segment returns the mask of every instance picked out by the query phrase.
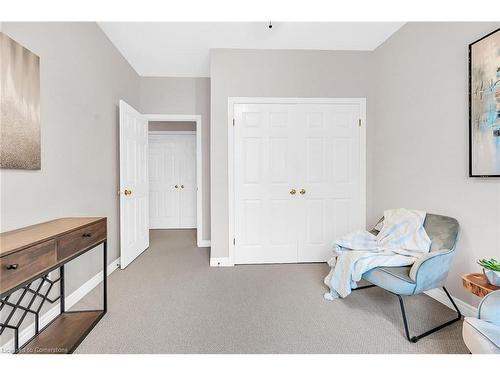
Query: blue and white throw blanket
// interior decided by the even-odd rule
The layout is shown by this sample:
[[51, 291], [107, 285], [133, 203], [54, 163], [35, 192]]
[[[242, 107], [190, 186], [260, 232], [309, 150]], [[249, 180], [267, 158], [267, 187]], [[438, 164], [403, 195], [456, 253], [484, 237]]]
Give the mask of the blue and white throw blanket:
[[332, 300], [339, 297], [343, 298], [350, 294], [352, 289], [356, 287], [364, 273], [374, 268], [382, 266], [407, 266], [412, 264], [420, 257], [430, 251], [431, 241], [423, 226], [426, 215], [425, 212], [400, 208], [402, 209], [384, 210], [384, 221], [377, 236], [367, 231], [359, 230], [342, 237], [335, 241], [334, 255], [328, 263], [332, 269], [323, 282], [330, 288], [330, 292], [324, 295], [325, 299]]

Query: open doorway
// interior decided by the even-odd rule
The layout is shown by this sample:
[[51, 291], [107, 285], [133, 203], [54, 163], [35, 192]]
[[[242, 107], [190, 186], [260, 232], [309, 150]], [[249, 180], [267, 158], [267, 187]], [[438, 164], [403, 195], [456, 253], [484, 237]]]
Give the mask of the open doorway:
[[[203, 240], [202, 173], [202, 115], [182, 115], [142, 114], [121, 99], [119, 107], [120, 118], [119, 125], [120, 188], [118, 192], [120, 201], [120, 268], [125, 268], [145, 250], [149, 247], [150, 211], [159, 217], [157, 208], [170, 210], [172, 202], [161, 202], [162, 198], [154, 197], [150, 205], [150, 188], [149, 169], [150, 159], [149, 148], [150, 142], [155, 143], [157, 137], [160, 144], [152, 146], [158, 151], [168, 143], [176, 145], [158, 157], [162, 162], [155, 161], [158, 173], [153, 173], [153, 177], [161, 175], [164, 186], [159, 186], [165, 193], [169, 188], [175, 193], [163, 195], [179, 199], [175, 212], [162, 212], [163, 216], [178, 216], [178, 221], [160, 221], [157, 216], [152, 220], [153, 228], [197, 228], [196, 242], [198, 247], [206, 247], [211, 245]], [[179, 152], [177, 167], [171, 166], [172, 152]], [[182, 216], [176, 215], [183, 206], [187, 214]], [[151, 135], [149, 129], [149, 123], [151, 123]]]
[[149, 229], [182, 229], [193, 228], [197, 229], [197, 243], [202, 244], [202, 198], [201, 167], [202, 163], [201, 144], [201, 115], [145, 115], [148, 122], [148, 137], [149, 149], [148, 153], [149, 169]]

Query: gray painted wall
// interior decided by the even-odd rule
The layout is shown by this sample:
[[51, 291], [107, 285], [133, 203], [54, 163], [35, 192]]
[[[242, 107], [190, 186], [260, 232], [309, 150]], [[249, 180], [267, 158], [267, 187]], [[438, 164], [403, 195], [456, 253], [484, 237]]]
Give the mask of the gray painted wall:
[[203, 158], [202, 177], [203, 195], [202, 199], [203, 205], [203, 232], [202, 236], [203, 240], [210, 240], [210, 123], [210, 78], [184, 78], [162, 77], [140, 77], [140, 112], [147, 114], [194, 114], [202, 116], [202, 150]]
[[367, 225], [373, 225], [388, 207], [411, 207], [456, 217], [461, 222], [462, 230], [456, 257], [447, 284], [452, 294], [471, 304], [477, 304], [478, 299], [462, 289], [460, 276], [465, 273], [481, 271], [475, 262], [482, 257], [500, 257], [500, 180], [468, 179], [468, 58], [468, 44], [500, 26], [496, 23], [409, 23], [373, 52], [222, 50], [212, 50], [211, 58], [212, 126], [211, 132], [212, 201], [212, 257], [224, 257], [228, 256], [227, 175], [227, 98], [232, 96], [335, 97], [362, 96], [367, 98]]
[[[108, 216], [109, 263], [119, 257], [118, 186], [118, 103], [121, 98], [137, 108], [139, 104], [139, 77], [95, 23], [2, 23], [2, 31], [35, 53], [40, 56], [41, 82], [41, 138], [42, 150], [40, 171], [12, 170], [1, 170], [1, 232], [63, 216]], [[66, 293], [71, 293], [101, 270], [101, 252], [98, 248], [72, 262], [67, 267]]]
[[196, 122], [192, 121], [149, 121], [148, 126], [148, 131], [196, 131]]
[[[367, 97], [367, 110], [368, 124], [370, 120], [371, 56], [371, 52], [324, 51], [215, 49], [211, 51], [211, 114], [212, 118], [211, 123], [211, 202], [212, 214], [211, 257], [228, 257], [228, 204], [227, 173], [228, 111], [227, 98], [236, 96], [269, 97]], [[368, 182], [371, 174], [371, 146], [367, 149], [368, 160]], [[366, 137], [372, 137], [371, 130], [368, 125]], [[370, 194], [366, 199], [371, 200]]]
[[468, 177], [468, 44], [482, 36], [498, 28], [500, 24], [472, 23], [411, 23], [406, 25], [374, 52], [376, 73], [373, 85], [377, 91], [371, 103], [375, 110], [374, 130], [370, 136], [370, 143], [375, 146], [373, 169], [372, 194], [377, 200], [372, 200], [369, 214], [372, 222], [387, 208], [404, 206], [422, 209], [435, 213], [456, 217], [461, 224], [462, 230], [456, 256], [447, 283], [452, 294], [469, 303], [476, 303], [477, 299], [463, 289], [460, 277], [464, 273], [479, 272], [480, 268], [475, 263], [478, 258], [500, 257], [500, 179], [472, 179]]

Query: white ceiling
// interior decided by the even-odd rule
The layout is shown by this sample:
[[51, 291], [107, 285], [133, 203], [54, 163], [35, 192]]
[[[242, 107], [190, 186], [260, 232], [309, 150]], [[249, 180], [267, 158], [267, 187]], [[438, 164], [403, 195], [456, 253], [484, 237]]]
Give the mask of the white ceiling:
[[269, 30], [267, 22], [98, 22], [101, 28], [140, 76], [209, 77], [209, 52], [211, 48], [274, 49], [358, 50], [373, 50], [399, 29], [404, 23], [397, 22], [273, 22], [273, 28]]

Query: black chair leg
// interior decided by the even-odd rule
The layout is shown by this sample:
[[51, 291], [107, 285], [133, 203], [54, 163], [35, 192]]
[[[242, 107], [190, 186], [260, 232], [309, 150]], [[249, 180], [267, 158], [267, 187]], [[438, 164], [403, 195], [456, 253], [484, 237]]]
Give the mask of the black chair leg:
[[415, 338], [416, 337], [410, 338], [409, 330], [405, 310], [404, 303], [402, 298], [401, 295], [397, 294], [395, 295], [398, 297], [402, 314], [405, 332], [406, 336], [409, 341], [414, 343], [418, 341], [418, 338], [416, 341]]
[[403, 300], [401, 295], [397, 294], [395, 295], [398, 297], [402, 314], [405, 331], [406, 337], [410, 342], [414, 343], [418, 342], [421, 338], [425, 337], [435, 332], [456, 322], [461, 320], [462, 315], [459, 309], [451, 296], [443, 285], [443, 289], [454, 307], [457, 313], [457, 317], [447, 322], [432, 329], [421, 334], [416, 336], [410, 337], [407, 319]]

